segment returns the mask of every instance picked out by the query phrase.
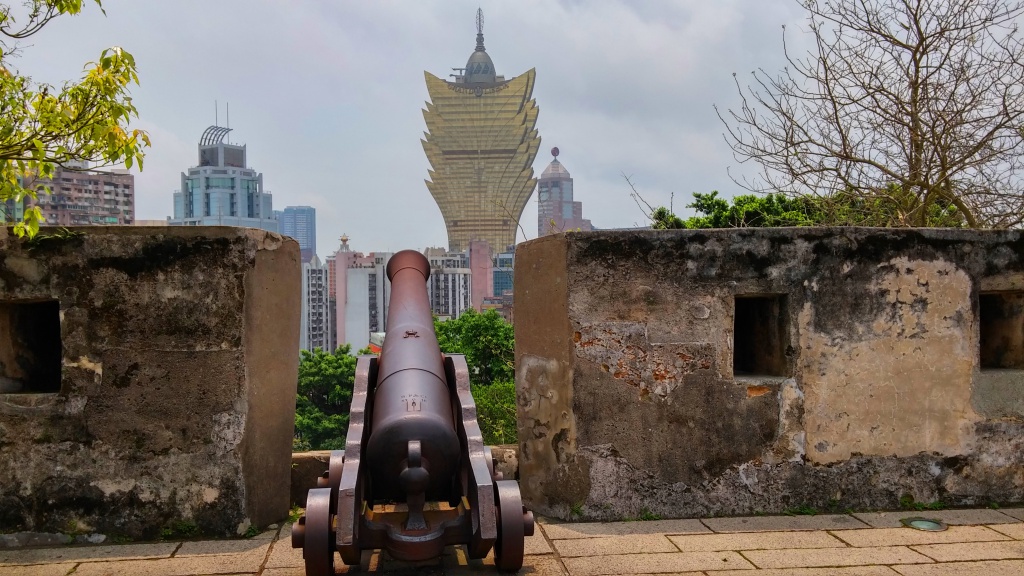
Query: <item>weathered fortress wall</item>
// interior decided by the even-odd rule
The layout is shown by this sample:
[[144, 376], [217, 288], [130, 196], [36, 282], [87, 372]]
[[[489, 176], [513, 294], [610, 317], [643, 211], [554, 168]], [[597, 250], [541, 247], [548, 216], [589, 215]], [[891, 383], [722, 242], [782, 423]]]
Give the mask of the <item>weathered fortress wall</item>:
[[515, 320], [521, 480], [525, 500], [539, 512], [563, 518], [613, 519], [649, 513], [672, 517], [779, 512], [799, 506], [833, 509], [898, 508], [901, 498], [963, 506], [1024, 500], [1024, 233], [1012, 231], [783, 228], [685, 231], [631, 231], [572, 233], [546, 237], [519, 245], [516, 256]]
[[234, 534], [287, 517], [300, 306], [299, 246], [295, 241], [265, 231], [222, 227], [178, 228], [86, 227], [67, 236], [40, 238], [30, 243], [2, 234], [0, 252], [0, 531], [99, 533], [151, 539], [167, 527], [192, 526], [209, 533]]

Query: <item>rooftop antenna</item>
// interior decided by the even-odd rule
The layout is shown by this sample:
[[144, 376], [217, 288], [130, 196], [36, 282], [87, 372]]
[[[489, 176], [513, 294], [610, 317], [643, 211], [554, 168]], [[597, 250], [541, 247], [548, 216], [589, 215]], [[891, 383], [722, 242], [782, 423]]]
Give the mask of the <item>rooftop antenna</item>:
[[219, 111], [219, 105], [217, 100], [215, 100], [215, 126], [219, 125], [219, 121], [218, 117]]
[[483, 29], [484, 23], [484, 18], [482, 10], [483, 9], [478, 7], [476, 18], [477, 37], [476, 39], [477, 43], [476, 48], [477, 51], [483, 51], [484, 49]]
[[[230, 113], [229, 102], [227, 102], [226, 105], [226, 129], [227, 127], [230, 131]], [[230, 144], [230, 137], [228, 137], [228, 144]]]

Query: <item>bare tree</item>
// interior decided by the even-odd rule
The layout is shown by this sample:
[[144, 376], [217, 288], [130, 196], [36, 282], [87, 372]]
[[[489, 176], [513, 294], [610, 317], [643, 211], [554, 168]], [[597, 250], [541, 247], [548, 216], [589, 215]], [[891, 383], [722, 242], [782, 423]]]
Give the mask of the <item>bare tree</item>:
[[1018, 18], [1024, 13], [1024, 2], [1013, 0], [803, 0], [814, 47], [801, 57], [791, 54], [783, 26], [783, 45], [788, 64], [776, 77], [757, 69], [748, 87], [735, 80], [743, 104], [737, 109], [715, 110], [727, 127], [726, 139], [740, 163], [752, 160], [761, 167], [755, 178], [732, 178], [751, 191], [830, 196], [838, 193], [882, 200], [895, 193], [892, 205], [901, 206], [897, 224], [924, 227], [936, 208], [956, 207], [969, 227], [1019, 227], [1024, 218], [1024, 45], [1017, 33]]

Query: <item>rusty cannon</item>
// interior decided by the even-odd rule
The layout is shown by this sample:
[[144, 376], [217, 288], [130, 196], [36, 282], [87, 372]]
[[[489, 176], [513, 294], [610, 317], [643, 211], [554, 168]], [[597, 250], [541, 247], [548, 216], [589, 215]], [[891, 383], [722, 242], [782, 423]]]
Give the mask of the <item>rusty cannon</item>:
[[292, 527], [292, 547], [303, 549], [306, 576], [332, 576], [336, 551], [346, 565], [359, 565], [363, 550], [382, 549], [398, 560], [419, 561], [440, 557], [446, 545], [465, 545], [468, 558], [483, 559], [493, 547], [496, 566], [503, 571], [516, 571], [522, 567], [525, 537], [533, 534], [534, 518], [523, 505], [517, 481], [502, 479], [488, 448], [484, 446], [470, 389], [469, 372], [463, 355], [442, 355], [436, 336], [425, 284], [431, 271], [426, 257], [408, 249], [393, 255], [386, 268], [391, 287], [386, 335], [379, 359], [371, 356], [358, 358], [345, 450], [332, 452], [328, 471], [308, 493], [306, 512]]

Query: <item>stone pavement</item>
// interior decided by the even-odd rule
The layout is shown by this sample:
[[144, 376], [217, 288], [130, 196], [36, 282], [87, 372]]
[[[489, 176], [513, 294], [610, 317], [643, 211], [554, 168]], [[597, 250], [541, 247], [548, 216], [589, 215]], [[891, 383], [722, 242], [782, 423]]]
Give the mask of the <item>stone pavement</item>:
[[[575, 524], [542, 522], [534, 537], [528, 538], [526, 563], [520, 574], [583, 576], [623, 574], [670, 574], [716, 576], [882, 576], [1024, 576], [1024, 508], [802, 516], [774, 516]], [[0, 550], [0, 576], [95, 576], [118, 575], [155, 576], [193, 576], [231, 574], [273, 576], [302, 576], [302, 552], [291, 549], [288, 526], [245, 540], [166, 542], [118, 545]], [[449, 548], [440, 561], [416, 565], [391, 560], [378, 552], [365, 552], [361, 567], [350, 569], [339, 565], [338, 573], [373, 573], [431, 575], [497, 574], [490, 559], [468, 562], [462, 548]], [[900, 518], [923, 516], [943, 521], [950, 527], [944, 532], [923, 532], [900, 526]]]

